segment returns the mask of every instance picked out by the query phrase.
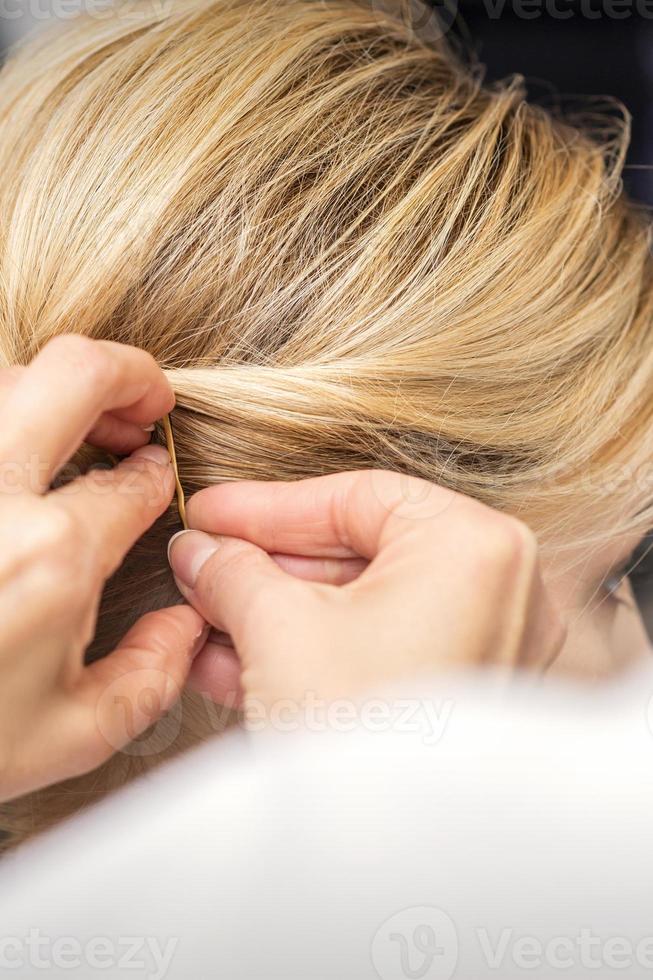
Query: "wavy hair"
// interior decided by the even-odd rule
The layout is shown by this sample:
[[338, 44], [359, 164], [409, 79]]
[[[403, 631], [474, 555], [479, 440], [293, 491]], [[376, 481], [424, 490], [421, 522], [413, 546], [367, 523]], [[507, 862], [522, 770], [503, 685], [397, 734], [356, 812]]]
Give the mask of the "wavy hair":
[[[479, 68], [462, 65], [444, 40], [428, 41], [405, 12], [356, 0], [182, 0], [155, 8], [115, 7], [101, 18], [85, 17], [16, 51], [0, 75], [0, 356], [3, 365], [26, 363], [51, 336], [69, 331], [144, 346], [168, 370], [179, 402], [172, 418], [181, 476], [187, 494], [219, 480], [292, 479], [359, 467], [384, 467], [437, 481], [528, 519], [545, 548], [562, 548], [650, 523], [651, 513], [639, 514], [653, 419], [652, 265], [648, 222], [621, 193], [621, 172], [628, 133], [627, 119], [583, 131], [527, 103], [521, 78], [486, 87]], [[95, 773], [34, 795], [11, 809], [10, 830], [21, 837], [199, 738], [211, 728], [196, 697], [184, 696], [182, 715], [158, 726], [145, 751], [122, 753]], [[108, 652], [135, 617], [177, 595], [165, 559], [166, 542], [179, 522], [173, 505], [107, 584], [90, 658]]]

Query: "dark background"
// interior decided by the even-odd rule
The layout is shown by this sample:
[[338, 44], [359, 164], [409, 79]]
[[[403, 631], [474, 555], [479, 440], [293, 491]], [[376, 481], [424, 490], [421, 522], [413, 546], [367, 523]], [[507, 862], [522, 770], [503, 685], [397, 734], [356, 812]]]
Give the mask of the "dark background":
[[[531, 1], [507, 0], [501, 10], [495, 0], [461, 0], [456, 32], [464, 35], [488, 70], [489, 77], [494, 78], [517, 72], [525, 76], [529, 85], [529, 97], [551, 105], [552, 87], [560, 93], [572, 96], [582, 95], [613, 96], [622, 101], [633, 116], [632, 144], [624, 179], [630, 194], [653, 207], [653, 171], [647, 169], [653, 162], [653, 4], [638, 0], [582, 0]], [[531, 19], [523, 19], [524, 10]]]

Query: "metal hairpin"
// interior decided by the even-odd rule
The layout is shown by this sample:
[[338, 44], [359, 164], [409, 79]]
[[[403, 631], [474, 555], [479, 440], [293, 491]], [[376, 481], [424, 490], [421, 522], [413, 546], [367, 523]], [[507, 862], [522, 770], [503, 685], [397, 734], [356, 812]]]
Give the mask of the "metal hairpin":
[[162, 419], [162, 422], [166, 440], [167, 449], [171, 459], [175, 478], [177, 506], [181, 522], [185, 530], [188, 530], [185, 507], [185, 498], [183, 489], [180, 480], [177, 462], [173, 435], [169, 415], [165, 414]]

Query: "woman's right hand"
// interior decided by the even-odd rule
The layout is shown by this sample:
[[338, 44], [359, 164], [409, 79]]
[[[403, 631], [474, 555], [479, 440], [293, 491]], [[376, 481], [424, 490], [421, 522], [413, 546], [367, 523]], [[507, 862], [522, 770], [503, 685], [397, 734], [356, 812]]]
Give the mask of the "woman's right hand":
[[170, 561], [183, 596], [226, 638], [214, 635], [195, 661], [190, 675], [193, 686], [222, 702], [241, 697], [271, 706], [278, 700], [295, 703], [299, 712], [306, 696], [328, 699], [351, 697], [419, 673], [476, 664], [545, 667], [560, 650], [565, 632], [541, 580], [536, 539], [526, 525], [464, 496], [424, 481], [380, 470], [345, 473], [291, 483], [248, 482], [224, 484], [200, 491], [188, 502], [188, 519], [194, 530], [179, 533], [171, 542]]
[[[48, 343], [29, 366], [0, 372], [2, 426], [0, 430], [0, 715], [0, 797], [5, 799], [93, 769], [146, 728], [175, 701], [185, 681], [193, 657], [206, 638], [206, 623], [191, 607], [180, 605], [146, 614], [127, 632], [116, 650], [89, 666], [84, 665], [84, 652], [93, 635], [102, 588], [132, 545], [166, 509], [175, 490], [171, 461], [164, 447], [149, 444], [151, 424], [174, 406], [174, 393], [160, 368], [146, 352], [122, 345], [66, 334]], [[83, 440], [128, 457], [109, 470], [94, 469], [53, 490], [51, 484]]]

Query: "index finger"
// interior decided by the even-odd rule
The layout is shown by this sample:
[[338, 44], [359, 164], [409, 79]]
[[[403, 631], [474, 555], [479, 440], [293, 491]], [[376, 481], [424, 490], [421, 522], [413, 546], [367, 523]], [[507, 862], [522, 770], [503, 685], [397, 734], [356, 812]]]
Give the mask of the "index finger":
[[[126, 421], [109, 412], [105, 412], [99, 418], [84, 437], [83, 441], [117, 455], [127, 455], [150, 442], [150, 435], [154, 425], [141, 426], [133, 422]], [[0, 369], [0, 414], [2, 411], [5, 400], [20, 379], [28, 369], [26, 366], [13, 366], [8, 368]]]
[[0, 465], [12, 467], [13, 483], [42, 493], [47, 489], [60, 467], [73, 455], [97, 420], [106, 412], [124, 421], [142, 426], [149, 424], [171, 410], [175, 399], [170, 384], [154, 359], [144, 351], [124, 345], [68, 334], [55, 338], [48, 343], [25, 370], [4, 400], [2, 408], [6, 421], [0, 433]]
[[455, 492], [424, 480], [382, 470], [367, 470], [335, 474], [295, 482], [247, 481], [221, 484], [201, 490], [187, 502], [188, 526], [211, 533], [244, 539], [267, 551], [295, 555], [346, 558], [356, 557], [373, 558], [388, 538], [408, 530], [422, 532], [426, 521], [438, 520], [456, 502], [458, 509], [482, 508], [481, 504]]

